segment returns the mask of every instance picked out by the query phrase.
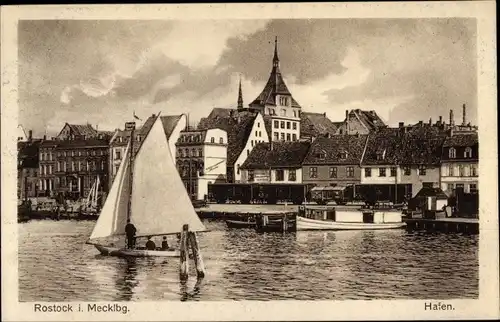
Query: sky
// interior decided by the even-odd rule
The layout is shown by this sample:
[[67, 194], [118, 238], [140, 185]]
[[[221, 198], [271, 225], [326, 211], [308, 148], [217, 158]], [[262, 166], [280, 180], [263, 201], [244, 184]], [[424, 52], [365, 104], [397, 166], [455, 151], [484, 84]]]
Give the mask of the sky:
[[123, 129], [124, 123], [131, 120], [134, 112], [144, 120], [154, 113], [171, 114], [189, 113], [190, 124], [208, 115], [213, 107], [236, 108], [238, 93], [238, 83], [241, 77], [244, 104], [248, 105], [263, 89], [271, 70], [275, 36], [277, 36], [281, 71], [289, 89], [304, 111], [324, 113], [333, 121], [343, 121], [347, 109], [375, 110], [387, 124], [428, 122], [431, 117], [434, 123], [441, 116], [448, 122], [450, 109], [454, 110], [456, 123], [462, 122], [462, 103], [467, 105], [467, 121], [477, 125], [477, 87], [476, 20], [472, 18], [428, 18], [424, 19], [333, 19], [273, 20], [164, 20], [139, 21], [129, 20], [20, 20], [18, 33], [19, 75], [19, 123], [27, 130], [32, 129], [35, 136], [56, 135], [66, 123], [81, 124], [89, 123], [101, 130]]

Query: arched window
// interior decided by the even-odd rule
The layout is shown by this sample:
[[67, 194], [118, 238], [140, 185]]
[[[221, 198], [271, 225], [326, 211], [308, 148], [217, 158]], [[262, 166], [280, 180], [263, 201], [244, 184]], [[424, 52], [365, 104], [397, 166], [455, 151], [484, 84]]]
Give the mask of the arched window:
[[191, 155], [192, 157], [196, 157], [196, 150], [193, 148], [191, 151]]
[[456, 158], [456, 149], [452, 147], [452, 148], [449, 149], [449, 158]]
[[286, 109], [281, 109], [281, 116], [286, 116]]
[[467, 147], [464, 152], [464, 157], [467, 158], [471, 158], [472, 156], [472, 149], [469, 147]]

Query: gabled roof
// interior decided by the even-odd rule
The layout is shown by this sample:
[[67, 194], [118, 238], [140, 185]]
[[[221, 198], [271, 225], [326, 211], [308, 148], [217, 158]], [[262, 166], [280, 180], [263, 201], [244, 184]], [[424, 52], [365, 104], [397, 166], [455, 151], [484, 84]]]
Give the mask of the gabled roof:
[[361, 123], [365, 125], [366, 126], [368, 130], [374, 130], [378, 128], [386, 127], [386, 124], [384, 122], [378, 115], [374, 110], [369, 111], [365, 111], [360, 109], [356, 109], [351, 111], [355, 116], [357, 116]]
[[306, 135], [317, 136], [327, 134], [331, 134], [331, 135], [335, 134], [338, 128], [326, 115], [327, 114], [318, 113], [302, 112], [300, 116], [301, 120], [301, 132]]
[[170, 138], [174, 130], [182, 116], [183, 115], [167, 115], [165, 116], [160, 116], [160, 117], [167, 139], [171, 139]]
[[318, 164], [360, 164], [364, 149], [369, 135], [338, 135], [330, 138], [322, 137], [317, 138], [312, 144], [306, 157], [303, 163], [309, 165]]
[[427, 126], [423, 127], [413, 127], [406, 133], [402, 137], [400, 150], [398, 158], [399, 164], [404, 165], [439, 165], [441, 156], [442, 147], [446, 137], [446, 133], [437, 127]]
[[398, 157], [400, 154], [400, 150], [402, 138], [401, 132], [397, 129], [389, 128], [385, 128], [373, 133], [369, 135], [364, 155], [361, 163], [365, 165], [388, 165], [386, 164], [395, 165], [398, 161]]
[[471, 147], [478, 144], [478, 137], [477, 133], [470, 133], [468, 134], [454, 134], [450, 137], [447, 137], [445, 141], [443, 146], [446, 147]]
[[234, 165], [244, 148], [247, 142], [252, 130], [257, 114], [249, 113], [240, 116], [240, 122], [232, 125], [227, 132], [228, 138], [227, 164], [230, 167]]
[[310, 143], [308, 142], [273, 142], [271, 147], [271, 143], [261, 143], [257, 144], [241, 167], [243, 169], [259, 169], [282, 168], [300, 168], [304, 159], [309, 151]]
[[72, 124], [66, 123], [70, 128], [73, 134], [77, 136], [81, 136], [92, 137], [97, 135], [98, 131], [91, 126], [93, 125], [87, 124], [83, 125], [77, 124]]

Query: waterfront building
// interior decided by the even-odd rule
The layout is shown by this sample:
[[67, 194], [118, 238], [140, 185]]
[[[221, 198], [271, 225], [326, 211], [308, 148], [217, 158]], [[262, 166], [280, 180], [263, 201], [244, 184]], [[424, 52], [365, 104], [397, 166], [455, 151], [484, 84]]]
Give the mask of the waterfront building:
[[307, 155], [304, 160], [302, 170], [303, 179], [302, 182], [316, 186], [338, 186], [343, 187], [351, 185], [358, 185], [361, 181], [361, 169], [360, 164], [368, 139], [368, 135], [338, 135], [330, 138], [320, 137], [313, 141]]
[[31, 130], [30, 135], [27, 139], [27, 141], [23, 141], [17, 142], [18, 155], [17, 176], [18, 180], [17, 187], [17, 194], [18, 200], [35, 197], [37, 196], [39, 163], [39, 148], [41, 140], [33, 140], [31, 137]]
[[226, 165], [228, 141], [226, 130], [217, 128], [202, 130], [185, 130], [180, 133], [179, 138], [175, 144], [177, 150], [176, 155], [176, 164], [178, 171], [190, 197], [194, 200], [200, 200], [204, 199], [208, 193], [208, 184], [225, 180], [226, 172]]
[[[109, 148], [109, 171], [111, 180], [109, 182], [109, 189], [118, 170], [120, 164], [123, 159], [126, 148], [130, 138], [130, 131], [118, 129], [116, 129], [110, 141]], [[176, 147], [175, 145], [180, 136], [180, 132], [186, 128], [187, 124], [187, 116], [183, 114], [181, 115], [170, 115], [160, 116], [167, 140], [168, 140], [171, 154], [175, 163], [176, 151]], [[143, 125], [137, 128], [134, 132], [134, 151], [137, 152], [145, 137], [153, 125], [156, 115], [154, 114], [145, 121]]]
[[316, 137], [329, 137], [336, 134], [343, 122], [339, 122], [333, 123], [326, 115], [326, 113], [318, 113], [302, 112], [300, 119], [301, 119], [300, 124], [300, 139], [313, 141]]
[[261, 143], [257, 144], [241, 167], [241, 182], [246, 183], [302, 183], [302, 164], [309, 150], [310, 146], [310, 142], [271, 142], [269, 143]]
[[441, 158], [441, 189], [445, 191], [448, 195], [454, 195], [456, 189], [461, 188], [467, 193], [478, 191], [478, 179], [479, 175], [478, 170], [479, 155], [478, 154], [479, 150], [478, 137], [477, 133], [456, 134], [452, 129], [448, 138], [444, 141]]
[[300, 139], [301, 107], [293, 97], [285, 83], [280, 68], [280, 63], [278, 55], [278, 44], [276, 37], [274, 54], [272, 62], [272, 68], [267, 83], [262, 91], [249, 105], [249, 111], [258, 111], [267, 119], [271, 126], [271, 135], [270, 140], [275, 141], [297, 141]]
[[400, 152], [402, 148], [403, 134], [397, 129], [387, 128], [377, 130], [368, 136], [366, 147], [361, 160], [361, 185], [371, 188], [366, 190], [370, 193], [379, 193], [378, 200], [396, 201], [395, 196], [398, 202], [402, 201], [404, 198], [409, 199], [412, 195], [411, 184], [401, 184], [402, 176], [400, 165]]
[[398, 130], [403, 131], [401, 146], [398, 157], [398, 170], [401, 174], [399, 183], [404, 184], [411, 184], [413, 198], [423, 188], [438, 188], [440, 185], [440, 161], [443, 144], [447, 134], [442, 128], [436, 126], [432, 126], [432, 122], [425, 124], [421, 123], [417, 126], [413, 126], [410, 130], [406, 131], [403, 127]]
[[99, 196], [108, 191], [108, 181], [109, 137], [100, 136], [95, 138], [87, 139], [79, 139], [77, 138], [52, 141], [55, 145], [53, 156], [54, 160], [50, 173], [55, 177], [53, 179], [55, 188], [54, 192], [67, 198], [75, 200], [86, 197], [98, 176], [101, 183], [99, 189]]
[[44, 138], [39, 145], [39, 154], [38, 163], [39, 167], [38, 174], [39, 179], [38, 184], [36, 188], [37, 196], [46, 197], [54, 196], [53, 195], [56, 189], [55, 182], [56, 174], [55, 176], [56, 166], [56, 149], [58, 141], [53, 138], [52, 140], [47, 140], [45, 135]]
[[352, 135], [357, 134], [367, 134], [384, 128], [388, 126], [383, 121], [374, 110], [366, 111], [359, 109], [356, 109], [349, 111], [346, 110], [346, 116], [344, 122], [339, 125], [336, 133], [341, 135], [344, 134]]

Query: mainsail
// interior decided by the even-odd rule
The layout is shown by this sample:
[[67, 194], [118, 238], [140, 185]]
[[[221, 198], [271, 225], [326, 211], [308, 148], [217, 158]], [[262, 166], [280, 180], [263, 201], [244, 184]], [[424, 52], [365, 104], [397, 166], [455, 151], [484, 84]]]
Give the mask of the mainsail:
[[137, 229], [137, 236], [162, 235], [177, 233], [181, 232], [183, 224], [188, 224], [190, 231], [205, 231], [205, 228], [195, 211], [187, 192], [173, 161], [167, 139], [159, 116], [158, 115], [151, 129], [144, 140], [134, 160], [131, 212], [131, 221]]
[[90, 239], [100, 238], [124, 234], [124, 230], [127, 220], [128, 202], [130, 195], [129, 175], [130, 171], [130, 156], [129, 152], [130, 146], [130, 142], [129, 142], [123, 159], [120, 165], [105, 203], [92, 233]]
[[130, 219], [137, 229], [137, 237], [172, 234], [181, 232], [183, 224], [188, 224], [190, 231], [205, 231], [205, 228], [195, 211], [173, 161], [167, 139], [164, 132], [162, 122], [158, 116], [149, 132], [146, 136], [134, 159], [133, 170], [132, 191], [129, 186], [130, 168], [130, 141], [128, 146], [100, 215], [90, 239], [100, 238], [119, 235], [124, 235], [124, 228], [126, 224], [129, 198], [131, 198], [131, 206]]

